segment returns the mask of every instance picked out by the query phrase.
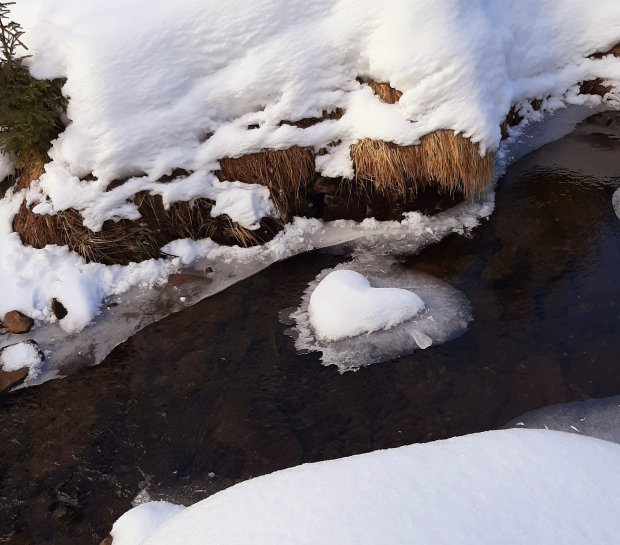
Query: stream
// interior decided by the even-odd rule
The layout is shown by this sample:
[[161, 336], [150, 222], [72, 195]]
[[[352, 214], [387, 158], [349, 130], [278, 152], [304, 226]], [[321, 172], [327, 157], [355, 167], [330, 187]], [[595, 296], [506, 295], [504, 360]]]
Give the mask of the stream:
[[304, 290], [317, 275], [351, 259], [347, 244], [305, 253], [279, 262], [213, 296], [144, 328], [112, 351], [99, 365], [84, 368], [64, 378], [0, 396], [0, 543], [98, 544], [108, 533], [114, 521], [137, 501], [163, 499], [189, 505], [235, 483], [291, 466], [499, 428], [524, 413], [550, 405], [619, 395], [620, 293], [617, 280], [620, 269], [620, 223], [612, 206], [612, 194], [620, 185], [620, 114], [605, 112], [583, 121], [572, 133], [519, 159], [498, 182], [495, 212], [468, 235], [453, 234], [416, 254], [399, 257], [405, 268], [434, 276], [465, 294], [474, 314], [466, 332], [453, 341], [342, 374], [336, 366], [323, 366], [319, 353], [298, 354], [279, 313], [300, 303]]

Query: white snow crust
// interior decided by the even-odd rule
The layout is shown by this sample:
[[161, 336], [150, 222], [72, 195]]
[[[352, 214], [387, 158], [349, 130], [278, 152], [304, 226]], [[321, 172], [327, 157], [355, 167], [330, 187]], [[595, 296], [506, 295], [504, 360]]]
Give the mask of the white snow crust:
[[10, 372], [25, 368], [29, 368], [28, 379], [30, 380], [35, 379], [40, 372], [43, 364], [43, 359], [39, 351], [35, 345], [31, 343], [24, 342], [5, 347], [0, 353], [0, 367], [3, 371]]
[[620, 533], [620, 518], [616, 515], [620, 497], [620, 446], [606, 441], [551, 431], [513, 429], [489, 432], [425, 444], [419, 444], [330, 461], [300, 466], [243, 482], [201, 501], [168, 520], [144, 541], [144, 545], [263, 544], [346, 544], [390, 545], [415, 543], [421, 545], [528, 545], [535, 543], [554, 545], [613, 544]]
[[267, 187], [256, 184], [246, 184], [239, 182], [225, 182], [221, 183], [227, 188], [216, 195], [216, 203], [211, 212], [211, 216], [215, 217], [226, 214], [235, 222], [248, 229], [254, 230], [259, 228], [261, 219], [266, 216], [276, 216], [276, 210]]
[[[50, 213], [72, 207], [82, 211], [86, 226], [97, 231], [107, 218], [139, 218], [132, 196], [142, 189], [163, 196], [164, 204], [216, 194], [218, 185], [212, 173], [221, 158], [298, 145], [319, 149], [340, 142], [317, 160], [317, 169], [326, 176], [353, 176], [349, 147], [362, 138], [382, 139], [404, 145], [418, 143], [421, 136], [439, 129], [452, 129], [479, 143], [481, 152], [498, 149], [501, 123], [514, 103], [528, 119], [541, 116], [527, 104], [527, 99], [543, 99], [543, 110], [553, 110], [570, 103], [600, 102], [600, 98], [577, 96], [579, 82], [597, 77], [613, 83], [620, 81], [620, 60], [610, 55], [598, 60], [586, 57], [620, 43], [620, 3], [607, 0], [519, 0], [441, 0], [430, 2], [423, 0], [274, 0], [270, 2], [235, 0], [224, 2], [128, 0], [85, 2], [78, 0], [23, 0], [12, 8], [14, 18], [24, 26], [32, 73], [38, 77], [67, 77], [64, 93], [70, 98], [67, 116], [71, 123], [50, 150], [51, 162], [32, 193], [32, 201], [42, 203], [37, 212]], [[359, 77], [389, 82], [404, 94], [396, 105], [384, 104]], [[281, 122], [319, 116], [338, 107], [345, 111], [344, 117], [302, 129]], [[165, 184], [155, 181], [179, 167], [194, 173], [189, 178]], [[104, 191], [112, 179], [130, 179], [110, 192]], [[90, 173], [96, 182], [80, 181]]]
[[414, 292], [398, 288], [373, 288], [367, 278], [352, 270], [337, 270], [330, 273], [320, 282], [311, 295], [309, 306], [310, 321], [318, 337], [322, 339], [334, 341], [393, 327], [415, 316], [426, 307], [423, 302]]
[[127, 512], [116, 521], [110, 533], [113, 539], [114, 545], [139, 545], [147, 538], [162, 524], [185, 509], [184, 506], [176, 505], [162, 501], [156, 501], [141, 504]]

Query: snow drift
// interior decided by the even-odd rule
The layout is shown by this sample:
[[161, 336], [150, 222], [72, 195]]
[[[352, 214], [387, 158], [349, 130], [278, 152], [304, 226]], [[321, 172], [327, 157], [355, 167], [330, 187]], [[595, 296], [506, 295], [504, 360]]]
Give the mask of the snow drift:
[[189, 507], [163, 524], [145, 541], [144, 545], [243, 544], [371, 544], [470, 545], [524, 544], [568, 545], [588, 543], [616, 543], [620, 531], [617, 504], [620, 499], [620, 446], [604, 441], [557, 432], [534, 430], [504, 430], [409, 446], [288, 469], [241, 483]]
[[[74, 208], [82, 212], [86, 226], [96, 231], [106, 218], [138, 218], [123, 185], [105, 194], [110, 181], [135, 176], [129, 183], [133, 191], [147, 190], [166, 194], [172, 203], [176, 197], [154, 182], [177, 167], [196, 173], [196, 180], [183, 195], [183, 201], [211, 194], [219, 159], [292, 146], [326, 148], [328, 153], [317, 158], [317, 170], [327, 176], [353, 176], [350, 145], [367, 138], [405, 145], [418, 143], [423, 135], [449, 128], [479, 144], [481, 153], [498, 148], [501, 124], [513, 103], [525, 106], [526, 99], [542, 98], [545, 108], [557, 108], [565, 102], [583, 102], [576, 85], [585, 79], [620, 80], [620, 60], [610, 56], [599, 59], [586, 58], [592, 53], [608, 50], [620, 40], [620, 4], [606, 0], [556, 0], [552, 2], [496, 0], [486, 2], [463, 0], [374, 2], [370, 0], [281, 0], [257, 3], [244, 0], [216, 3], [182, 0], [173, 4], [143, 0], [85, 3], [74, 0], [25, 0], [14, 7], [13, 15], [24, 27], [30, 48], [32, 73], [38, 77], [67, 77], [64, 91], [70, 98], [67, 116], [72, 122], [50, 150], [51, 161], [40, 181], [40, 213]], [[385, 104], [357, 77], [389, 82], [403, 94], [397, 104]], [[282, 122], [320, 116], [339, 107], [345, 115], [304, 129]], [[97, 179], [93, 183], [80, 180], [90, 173]]]

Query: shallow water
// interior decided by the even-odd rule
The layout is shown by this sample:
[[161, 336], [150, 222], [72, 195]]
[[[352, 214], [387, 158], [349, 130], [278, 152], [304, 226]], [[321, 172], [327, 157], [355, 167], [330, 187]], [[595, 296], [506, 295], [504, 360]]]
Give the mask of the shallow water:
[[614, 213], [611, 196], [620, 183], [620, 114], [603, 114], [579, 126], [574, 133], [531, 154], [513, 165], [498, 186], [495, 214], [469, 237], [454, 235], [414, 256], [402, 256], [405, 266], [437, 277], [464, 293], [471, 304], [474, 318], [467, 332], [454, 341], [342, 375], [335, 366], [323, 367], [317, 354], [298, 355], [278, 316], [279, 310], [298, 306], [308, 284], [322, 271], [351, 259], [346, 249], [310, 252], [281, 262], [192, 307], [149, 326], [115, 349], [102, 364], [37, 387], [18, 391], [0, 398], [0, 534], [7, 543], [97, 544], [142, 489], [153, 499], [193, 502], [241, 480], [297, 464], [498, 428], [525, 412], [551, 404], [620, 394], [618, 351], [620, 327], [620, 296], [617, 279], [620, 268], [620, 222]]

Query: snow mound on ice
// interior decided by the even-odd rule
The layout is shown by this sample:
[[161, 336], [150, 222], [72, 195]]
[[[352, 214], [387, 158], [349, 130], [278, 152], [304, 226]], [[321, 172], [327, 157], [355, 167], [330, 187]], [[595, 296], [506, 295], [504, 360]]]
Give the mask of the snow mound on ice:
[[425, 307], [423, 301], [413, 292], [397, 288], [373, 288], [368, 280], [360, 274], [351, 270], [338, 270], [330, 273], [320, 282], [311, 295], [309, 307], [310, 321], [318, 337], [324, 340], [334, 341], [392, 327], [419, 314]]
[[10, 372], [25, 368], [29, 368], [28, 378], [33, 379], [37, 377], [43, 364], [43, 358], [41, 353], [37, 347], [32, 343], [25, 342], [8, 346], [0, 351], [0, 366], [3, 371]]
[[143, 544], [150, 545], [256, 544], [263, 545], [326, 543], [343, 545], [352, 544], [486, 545], [509, 544], [581, 545], [585, 543], [616, 543], [620, 530], [617, 506], [620, 499], [620, 447], [612, 443], [558, 432], [534, 430], [501, 430], [370, 453], [337, 460], [305, 465], [249, 480], [218, 493], [188, 508], [161, 525]]
[[139, 545], [147, 538], [161, 525], [167, 520], [183, 511], [186, 507], [162, 501], [157, 501], [142, 504], [132, 509], [119, 518], [114, 524], [110, 534], [112, 536], [114, 545]]
[[[48, 212], [75, 208], [82, 211], [87, 227], [97, 231], [105, 219], [139, 217], [131, 196], [141, 190], [163, 195], [164, 203], [206, 196], [218, 185], [212, 173], [221, 158], [295, 146], [329, 150], [317, 159], [317, 168], [324, 176], [354, 176], [349, 147], [364, 138], [381, 139], [401, 145], [416, 144], [422, 136], [439, 129], [452, 129], [480, 144], [481, 152], [497, 149], [501, 136], [500, 125], [514, 103], [528, 119], [540, 116], [525, 99], [542, 98], [544, 111], [554, 110], [569, 103], [600, 102], [600, 98], [578, 96], [578, 82], [589, 79], [620, 81], [620, 59], [609, 56], [599, 59], [587, 58], [594, 52], [608, 50], [620, 40], [620, 3], [607, 0], [536, 0], [472, 2], [468, 0], [384, 0], [296, 0], [205, 2], [190, 0], [170, 2], [148, 0], [85, 2], [78, 0], [31, 0], [12, 6], [13, 17], [23, 25], [31, 59], [27, 60], [35, 77], [68, 77], [63, 93], [70, 97], [67, 115], [71, 123], [50, 150], [52, 160], [40, 180], [38, 199], [47, 205], [37, 210]], [[359, 79], [368, 77], [391, 84], [404, 94], [397, 104], [385, 104]], [[282, 122], [317, 116], [339, 108], [345, 115], [304, 129]], [[195, 173], [175, 185], [155, 182], [178, 167]], [[109, 181], [128, 178], [128, 182], [106, 193]], [[91, 172], [97, 181], [80, 181]]]
[[[358, 254], [351, 262], [340, 265], [333, 270], [324, 271], [310, 284], [304, 295], [300, 307], [289, 316], [296, 324], [296, 347], [299, 352], [320, 351], [322, 363], [326, 365], [335, 364], [342, 371], [352, 370], [368, 364], [381, 362], [454, 339], [464, 333], [472, 317], [470, 304], [464, 294], [432, 276], [398, 266], [387, 256], [366, 259], [365, 244], [359, 241], [352, 244]], [[359, 289], [371, 294], [367, 301], [359, 297]], [[346, 284], [350, 281], [356, 282], [358, 291]], [[317, 290], [320, 295], [315, 303]], [[384, 292], [389, 296], [382, 300]]]

